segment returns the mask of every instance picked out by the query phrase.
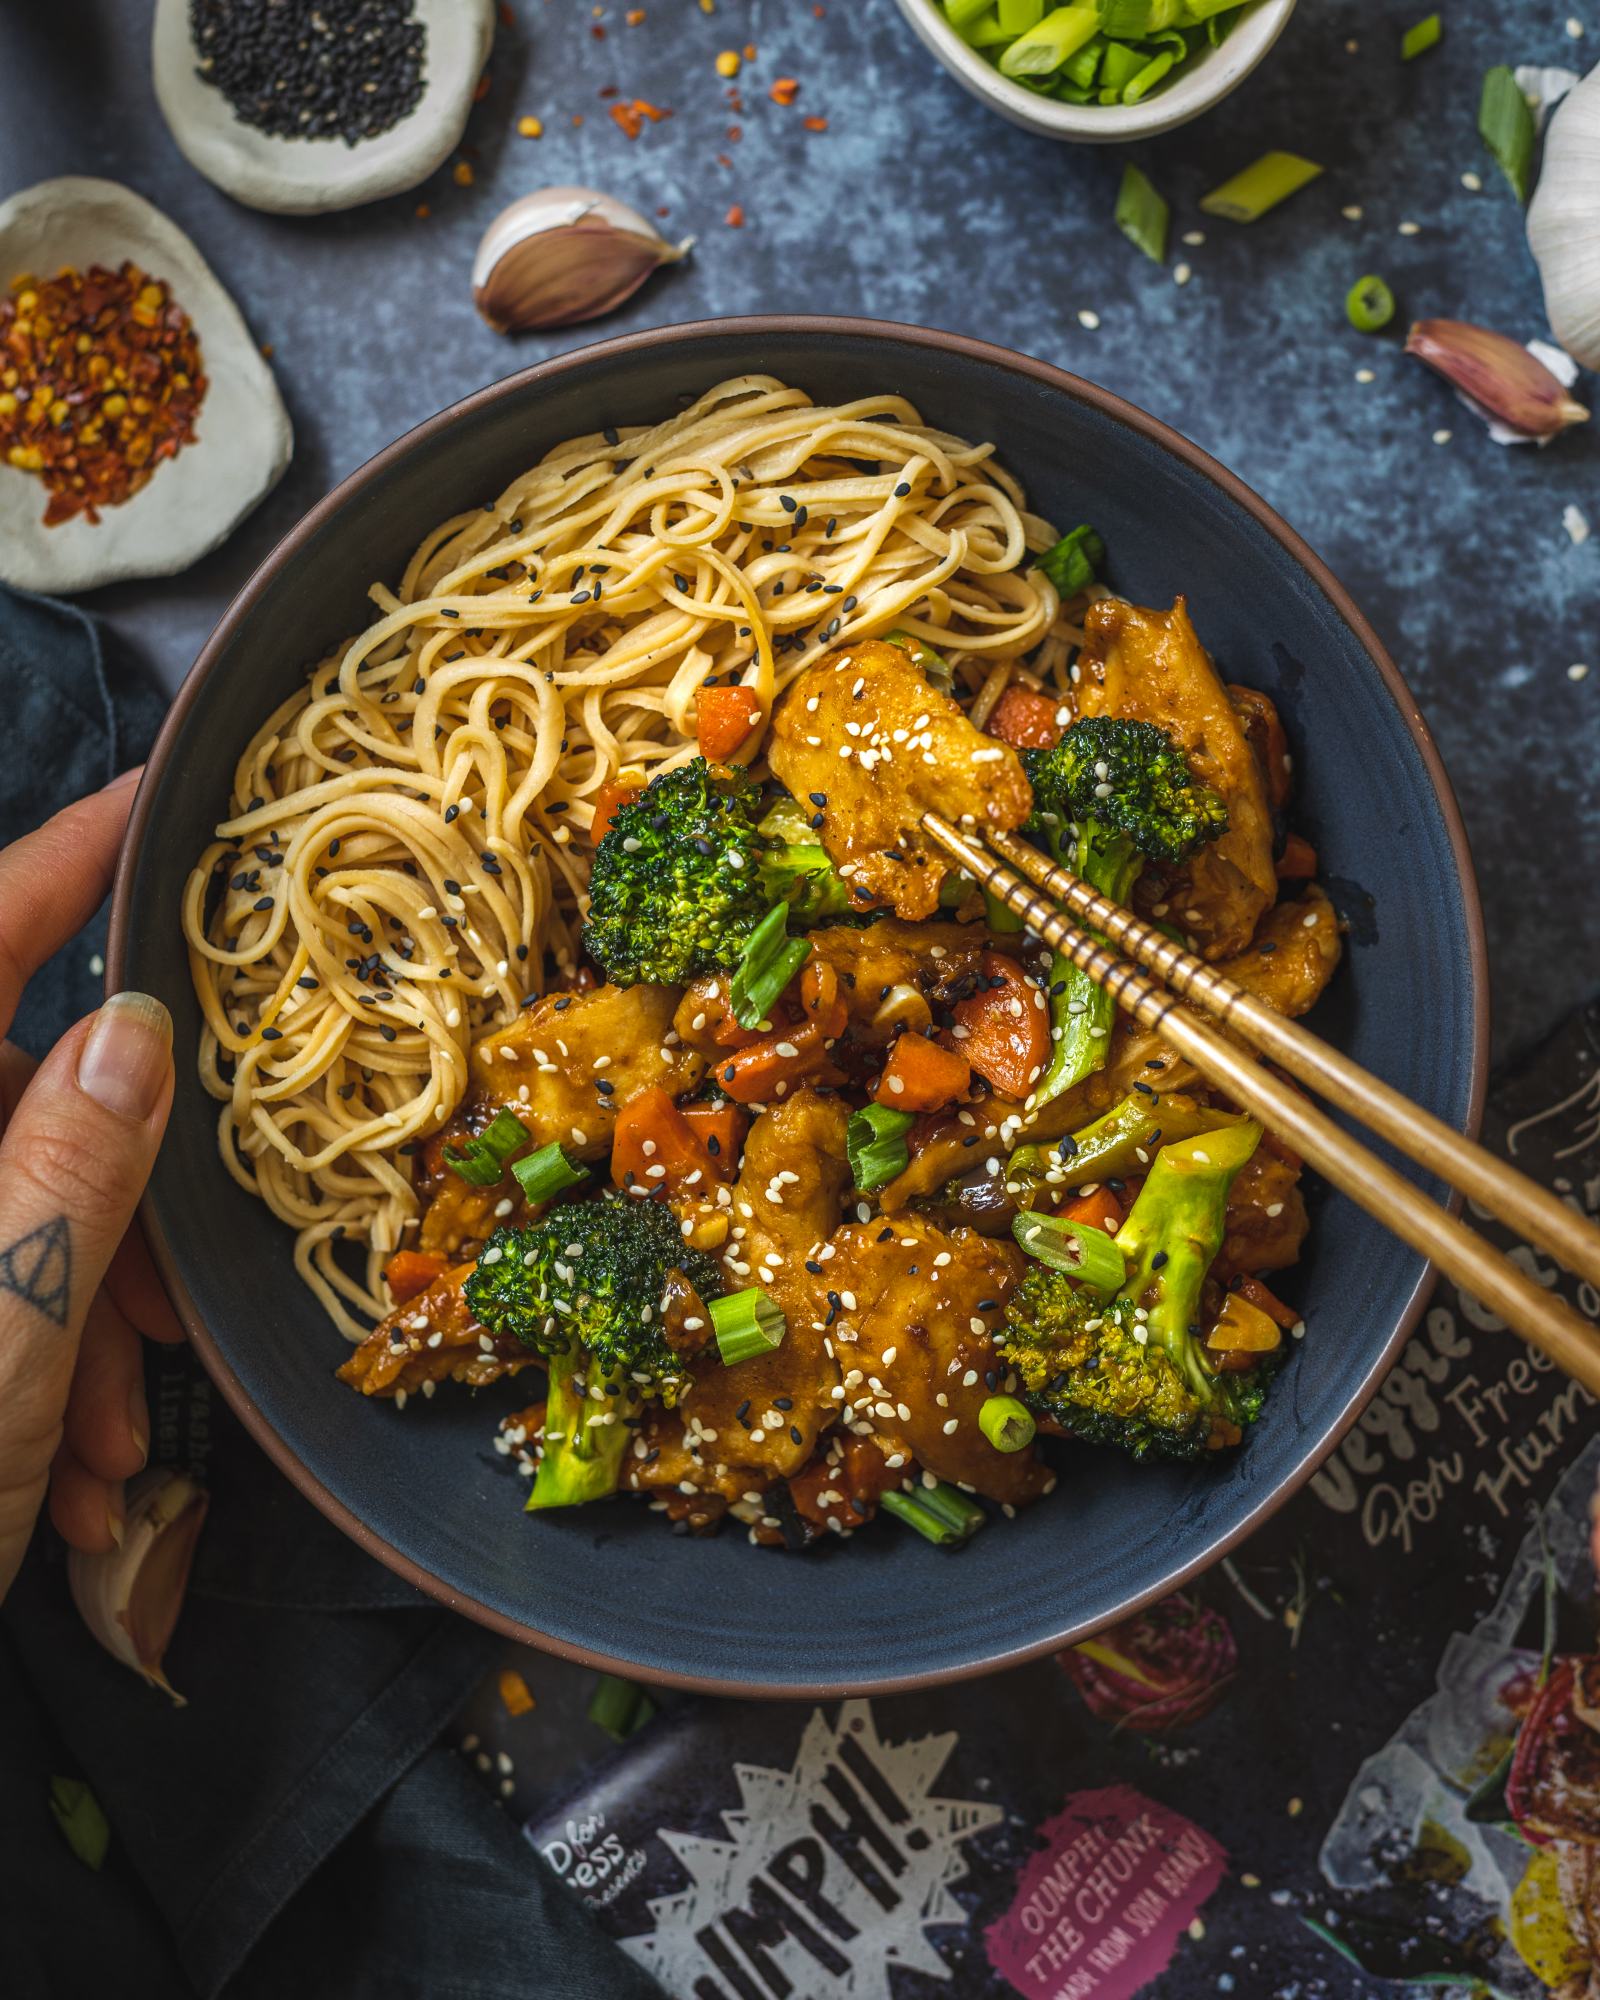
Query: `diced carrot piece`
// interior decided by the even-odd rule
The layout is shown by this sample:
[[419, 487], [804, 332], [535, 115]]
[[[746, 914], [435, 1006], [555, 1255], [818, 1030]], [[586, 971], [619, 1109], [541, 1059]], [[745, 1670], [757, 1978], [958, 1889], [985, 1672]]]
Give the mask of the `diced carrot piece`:
[[422, 1293], [440, 1277], [447, 1267], [447, 1259], [440, 1255], [415, 1250], [403, 1249], [394, 1254], [385, 1266], [384, 1276], [395, 1305], [404, 1304]]
[[651, 1086], [627, 1101], [618, 1112], [611, 1157], [611, 1177], [618, 1187], [636, 1187], [663, 1194], [704, 1187], [716, 1171], [706, 1146], [668, 1094], [658, 1086]]
[[695, 1137], [706, 1149], [714, 1172], [722, 1180], [732, 1180], [736, 1174], [749, 1118], [742, 1107], [730, 1101], [706, 1101], [681, 1106], [681, 1113]]
[[1075, 1196], [1057, 1211], [1058, 1218], [1069, 1223], [1090, 1225], [1114, 1236], [1121, 1228], [1127, 1217], [1117, 1196], [1101, 1184], [1092, 1194]]
[[636, 782], [614, 779], [603, 784], [594, 797], [594, 817], [590, 832], [591, 843], [596, 846], [613, 828], [615, 814], [621, 807], [634, 801], [639, 795], [641, 788]]
[[701, 752], [711, 762], [725, 762], [748, 738], [760, 716], [760, 701], [755, 689], [741, 686], [701, 687], [697, 696], [696, 719], [697, 742]]
[[1275, 872], [1279, 880], [1304, 879], [1313, 878], [1317, 874], [1318, 859], [1315, 847], [1296, 831], [1286, 835], [1283, 852], [1275, 863]]
[[779, 1028], [713, 1065], [713, 1078], [719, 1088], [739, 1103], [766, 1103], [777, 1094], [780, 1083], [789, 1088], [805, 1078], [827, 1074], [836, 1078], [825, 1044], [828, 1039], [814, 1022], [798, 1026]]
[[1298, 1324], [1301, 1317], [1300, 1312], [1280, 1299], [1258, 1278], [1252, 1275], [1242, 1275], [1236, 1282], [1234, 1290], [1251, 1305], [1265, 1314], [1280, 1327], [1287, 1330]]
[[988, 734], [1016, 748], [1032, 747], [1053, 748], [1060, 740], [1062, 729], [1056, 718], [1061, 702], [1017, 683], [1006, 688], [991, 714], [987, 726]]
[[872, 1093], [879, 1103], [891, 1108], [911, 1112], [933, 1111], [964, 1095], [970, 1087], [971, 1067], [962, 1055], [909, 1030], [898, 1037]]
[[949, 1044], [1002, 1096], [1022, 1101], [1047, 1064], [1050, 1048], [1050, 1021], [1043, 990], [1011, 957], [988, 951], [980, 959], [980, 975], [986, 983], [981, 990], [954, 1006], [955, 1025], [966, 1032], [955, 1036]]

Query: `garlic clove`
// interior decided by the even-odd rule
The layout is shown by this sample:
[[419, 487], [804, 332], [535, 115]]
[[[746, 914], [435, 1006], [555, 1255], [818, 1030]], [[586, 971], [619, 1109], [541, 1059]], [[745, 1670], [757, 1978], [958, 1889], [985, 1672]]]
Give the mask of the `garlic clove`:
[[1408, 336], [1405, 349], [1452, 383], [1482, 418], [1527, 438], [1551, 439], [1567, 426], [1587, 420], [1591, 412], [1569, 395], [1565, 385], [1536, 356], [1508, 336], [1464, 322], [1436, 319], [1414, 323]]
[[500, 332], [564, 326], [600, 316], [625, 302], [661, 264], [681, 260], [693, 245], [693, 237], [671, 246], [645, 217], [614, 197], [582, 187], [558, 186], [541, 190], [514, 201], [488, 227], [476, 253], [472, 276], [474, 304], [491, 327]]
[[1540, 273], [1549, 323], [1558, 342], [1578, 363], [1600, 369], [1600, 69], [1599, 65], [1557, 106], [1545, 140], [1542, 170], [1527, 216], [1528, 241]]
[[193, 1556], [208, 1504], [208, 1495], [193, 1479], [169, 1467], [154, 1468], [128, 1485], [122, 1545], [98, 1556], [72, 1551], [67, 1567], [73, 1599], [88, 1628], [107, 1651], [169, 1694], [179, 1707], [185, 1704], [164, 1676], [163, 1660], [181, 1610]]

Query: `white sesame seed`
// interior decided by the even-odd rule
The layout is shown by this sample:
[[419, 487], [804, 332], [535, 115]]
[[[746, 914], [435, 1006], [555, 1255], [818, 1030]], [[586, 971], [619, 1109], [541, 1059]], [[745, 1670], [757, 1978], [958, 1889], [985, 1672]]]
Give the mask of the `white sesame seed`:
[[953, 1435], [959, 1427], [960, 1419], [952, 1417], [943, 1424], [942, 1428], [944, 1435]]

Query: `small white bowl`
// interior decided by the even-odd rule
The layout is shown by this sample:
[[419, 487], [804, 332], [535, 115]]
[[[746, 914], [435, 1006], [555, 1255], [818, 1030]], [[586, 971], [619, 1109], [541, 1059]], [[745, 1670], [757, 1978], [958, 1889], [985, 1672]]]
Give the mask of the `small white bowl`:
[[493, 0], [416, 0], [415, 14], [426, 30], [422, 95], [413, 110], [387, 131], [349, 146], [339, 138], [293, 139], [269, 135], [239, 119], [223, 92], [199, 76], [187, 0], [157, 0], [152, 24], [152, 71], [156, 97], [175, 141], [191, 165], [238, 202], [268, 212], [299, 214], [332, 212], [375, 201], [416, 186], [440, 166], [461, 139], [493, 37], [495, 14]]
[[0, 463], [0, 579], [19, 588], [61, 595], [110, 583], [179, 573], [220, 543], [274, 485], [289, 462], [292, 446], [290, 421], [268, 365], [234, 303], [185, 233], [143, 198], [123, 185], [92, 177], [64, 177], [36, 184], [0, 203], [0, 293], [23, 272], [48, 277], [67, 265], [81, 270], [96, 262], [115, 270], [125, 258], [170, 284], [174, 301], [187, 313], [198, 338], [208, 386], [195, 421], [196, 439], [156, 469], [148, 483], [122, 504], [102, 508], [98, 525], [77, 517], [53, 526], [43, 525], [50, 492], [38, 476]]
[[1138, 105], [1074, 105], [1041, 95], [1005, 77], [984, 54], [970, 47], [949, 25], [938, 0], [896, 0], [901, 12], [919, 39], [969, 92], [1015, 125], [1063, 141], [1088, 144], [1129, 143], [1172, 129], [1205, 113], [1233, 91], [1263, 60], [1289, 21], [1296, 0], [1257, 0], [1219, 47], [1190, 59], [1174, 79]]

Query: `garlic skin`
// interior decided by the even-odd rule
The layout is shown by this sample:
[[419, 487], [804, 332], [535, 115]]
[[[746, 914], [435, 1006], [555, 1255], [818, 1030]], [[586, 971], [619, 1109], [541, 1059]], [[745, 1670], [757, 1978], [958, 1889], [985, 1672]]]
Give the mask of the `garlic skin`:
[[1545, 141], [1543, 166], [1527, 219], [1528, 242], [1540, 272], [1549, 322], [1558, 341], [1579, 364], [1600, 370], [1600, 70], [1599, 66], [1563, 100], [1552, 117]]
[[1506, 335], [1463, 322], [1435, 318], [1413, 324], [1405, 349], [1448, 380], [1485, 421], [1527, 439], [1548, 440], [1568, 426], [1588, 419], [1590, 412], [1568, 394], [1566, 386], [1538, 357]]
[[168, 1467], [153, 1468], [128, 1485], [122, 1546], [96, 1556], [72, 1550], [67, 1564], [72, 1597], [86, 1625], [107, 1651], [166, 1692], [179, 1707], [186, 1704], [163, 1674], [163, 1658], [180, 1614], [195, 1548], [208, 1506], [208, 1495], [193, 1479]]
[[500, 332], [566, 326], [603, 315], [628, 299], [661, 264], [681, 260], [693, 245], [692, 236], [674, 247], [638, 212], [610, 195], [581, 187], [556, 185], [513, 201], [489, 226], [476, 252], [472, 276], [474, 305], [490, 326]]

